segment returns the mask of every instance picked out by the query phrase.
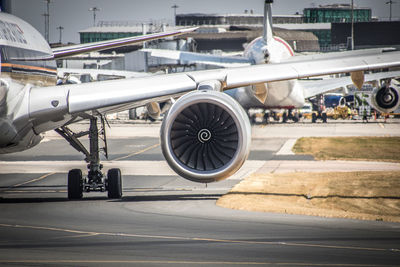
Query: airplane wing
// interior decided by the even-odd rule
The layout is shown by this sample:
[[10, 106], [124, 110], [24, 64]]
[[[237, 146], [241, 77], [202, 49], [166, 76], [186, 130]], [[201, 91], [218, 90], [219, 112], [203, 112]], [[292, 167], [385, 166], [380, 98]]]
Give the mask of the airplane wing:
[[179, 51], [175, 50], [159, 49], [153, 49], [147, 48], [140, 51], [142, 51], [150, 53], [150, 56], [154, 57], [174, 60], [178, 60], [182, 62], [185, 62], [189, 64], [196, 63], [200, 64], [216, 66], [221, 67], [238, 67], [251, 65], [251, 63], [248, 59], [241, 57], [223, 56], [190, 52]]
[[142, 72], [126, 71], [117, 70], [99, 69], [85, 69], [63, 68], [58, 68], [57, 71], [57, 76], [59, 77], [63, 77], [67, 75], [82, 75], [87, 74], [91, 76], [94, 80], [98, 80], [97, 77], [102, 75], [105, 76], [111, 76], [121, 78], [135, 78], [151, 76], [154, 74]]
[[[304, 97], [307, 98], [320, 94], [325, 93], [339, 89], [347, 90], [344, 88], [350, 85], [353, 85], [350, 75], [345, 77], [335, 78], [331, 78], [319, 80], [298, 80], [304, 89]], [[382, 79], [400, 77], [400, 71], [393, 71], [389, 72], [383, 72], [365, 75], [364, 82], [380, 81]]]
[[[269, 64], [227, 69], [220, 69], [160, 75], [140, 78], [116, 80], [81, 84], [68, 85], [39, 88], [36, 95], [34, 87], [31, 92], [31, 114], [42, 114], [54, 109], [54, 101], [61, 103], [57, 108], [72, 114], [77, 114], [81, 112], [91, 112], [96, 111], [102, 113], [113, 112], [129, 108], [133, 105], [139, 106], [154, 101], [164, 101], [184, 94], [190, 91], [197, 89], [199, 85], [205, 82], [216, 81], [222, 84], [222, 89], [227, 89], [268, 82], [296, 79], [316, 76], [387, 68], [400, 66], [400, 51], [370, 55], [361, 55], [350, 57], [288, 63]], [[49, 93], [43, 93], [44, 89]], [[54, 96], [58, 94], [58, 99]]]
[[194, 28], [189, 28], [172, 31], [157, 33], [131, 37], [115, 39], [111, 40], [104, 41], [70, 46], [62, 47], [51, 49], [53, 50], [54, 58], [57, 59], [66, 58], [74, 55], [96, 51], [100, 51], [108, 49], [120, 47], [134, 44], [153, 40], [163, 38], [184, 34], [193, 31], [197, 29], [196, 27]]
[[259, 65], [247, 67], [237, 68], [226, 70], [226, 75], [224, 83], [228, 89], [243, 86], [267, 82], [306, 78], [340, 73], [351, 73], [396, 67], [400, 65], [400, 51], [393, 51], [389, 52], [384, 52], [377, 54], [363, 54], [352, 56], [322, 59], [280, 63]]

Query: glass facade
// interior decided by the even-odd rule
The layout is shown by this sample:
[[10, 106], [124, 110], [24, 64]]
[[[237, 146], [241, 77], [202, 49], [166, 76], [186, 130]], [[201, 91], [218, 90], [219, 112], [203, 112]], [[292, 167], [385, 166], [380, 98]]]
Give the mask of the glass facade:
[[[325, 6], [313, 8], [305, 8], [303, 11], [303, 15], [304, 23], [338, 23], [351, 22], [351, 14], [352, 10], [350, 5], [333, 5], [329, 6]], [[331, 45], [331, 30], [309, 30], [312, 32], [318, 37], [321, 50], [329, 49]], [[371, 8], [354, 8], [353, 13], [354, 19], [353, 17], [354, 22], [371, 22]]]
[[83, 43], [88, 43], [102, 41], [114, 39], [121, 38], [136, 36], [141, 35], [141, 33], [118, 32], [81, 32], [80, 35], [80, 42]]
[[[304, 23], [321, 23], [342, 22], [351, 22], [351, 7], [345, 8], [326, 8], [320, 7], [318, 8], [307, 8], [303, 10], [304, 18]], [[371, 21], [371, 8], [354, 8], [354, 22], [367, 22]]]

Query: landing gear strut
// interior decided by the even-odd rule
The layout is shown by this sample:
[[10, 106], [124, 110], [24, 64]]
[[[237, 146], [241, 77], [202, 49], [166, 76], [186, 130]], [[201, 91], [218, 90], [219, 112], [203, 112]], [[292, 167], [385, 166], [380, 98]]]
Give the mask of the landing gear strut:
[[[108, 191], [108, 198], [122, 198], [122, 182], [120, 169], [110, 169], [108, 172], [106, 177], [101, 170], [103, 166], [100, 162], [99, 152], [102, 150], [105, 154], [106, 158], [108, 158], [107, 147], [107, 141], [105, 131], [105, 121], [103, 117], [101, 117], [101, 130], [99, 131], [97, 123], [98, 119], [97, 117], [90, 117], [90, 124], [89, 131], [75, 133], [66, 126], [54, 130], [69, 142], [71, 146], [86, 156], [85, 160], [87, 163], [88, 173], [87, 177], [83, 177], [81, 169], [74, 169], [68, 172], [68, 199], [81, 199], [83, 196], [83, 192], [99, 191], [101, 192]], [[90, 143], [90, 147], [89, 152], [78, 138], [88, 135]], [[99, 146], [99, 135], [102, 135], [102, 139], [104, 143], [104, 147], [100, 150]]]

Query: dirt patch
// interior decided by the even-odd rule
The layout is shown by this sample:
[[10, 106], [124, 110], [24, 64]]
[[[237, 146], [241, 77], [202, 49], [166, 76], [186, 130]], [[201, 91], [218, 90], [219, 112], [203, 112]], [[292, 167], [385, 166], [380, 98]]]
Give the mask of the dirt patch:
[[230, 192], [219, 199], [217, 205], [228, 208], [243, 210], [307, 215], [327, 217], [333, 217], [369, 220], [379, 220], [395, 222], [400, 222], [400, 172], [336, 172], [332, 173], [295, 173], [273, 174], [253, 174], [234, 187]]
[[400, 153], [397, 152], [400, 150], [400, 137], [331, 137], [327, 138], [321, 137], [307, 137], [298, 139], [293, 148], [293, 152], [297, 154], [303, 154], [312, 155], [315, 159], [322, 160], [334, 159], [345, 160], [347, 159], [352, 160], [366, 160], [400, 162]]

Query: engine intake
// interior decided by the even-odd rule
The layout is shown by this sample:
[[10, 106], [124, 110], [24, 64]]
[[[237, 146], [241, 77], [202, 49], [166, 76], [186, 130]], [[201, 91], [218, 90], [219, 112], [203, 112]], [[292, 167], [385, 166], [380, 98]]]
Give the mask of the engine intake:
[[372, 98], [372, 103], [375, 108], [381, 112], [385, 112], [387, 113], [391, 112], [395, 110], [399, 107], [400, 100], [399, 93], [398, 89], [394, 87], [382, 87], [374, 92]]
[[192, 181], [206, 183], [217, 181], [224, 179], [235, 173], [243, 164], [249, 153], [251, 138], [251, 128], [247, 115], [239, 104], [229, 96], [223, 93], [215, 91], [195, 91], [182, 96], [171, 108], [168, 114], [164, 119], [161, 128], [161, 145], [163, 154], [171, 168], [184, 178]]

